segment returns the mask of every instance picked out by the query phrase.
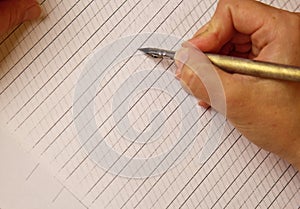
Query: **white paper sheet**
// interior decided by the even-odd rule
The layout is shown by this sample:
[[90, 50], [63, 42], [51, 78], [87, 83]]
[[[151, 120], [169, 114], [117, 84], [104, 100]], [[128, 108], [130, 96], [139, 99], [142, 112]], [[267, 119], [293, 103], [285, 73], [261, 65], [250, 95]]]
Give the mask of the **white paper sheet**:
[[[210, 19], [216, 7], [216, 0], [194, 0], [190, 1], [170, 0], [155, 1], [147, 0], [129, 0], [125, 1], [107, 0], [64, 1], [60, 0], [46, 0], [41, 3], [47, 14], [45, 18], [32, 23], [25, 23], [0, 40], [0, 116], [4, 123], [3, 127], [14, 137], [25, 152], [33, 158], [34, 162], [47, 170], [45, 179], [40, 181], [32, 177], [32, 184], [43, 185], [41, 192], [33, 192], [31, 198], [36, 198], [36, 193], [44, 193], [38, 205], [46, 205], [50, 208], [231, 208], [267, 208], [298, 208], [300, 204], [300, 177], [298, 172], [286, 162], [274, 155], [259, 149], [242, 136], [228, 123], [212, 110], [205, 110], [197, 106], [195, 100], [186, 94], [174, 78], [175, 65], [169, 60], [152, 60], [136, 50], [142, 46], [149, 46], [176, 49], [182, 41], [192, 36], [195, 31]], [[297, 0], [264, 1], [276, 7], [299, 12], [300, 4]], [[20, 161], [27, 173], [39, 174], [39, 171]], [[10, 208], [4, 197], [0, 202], [0, 208]], [[28, 201], [31, 205], [25, 208], [36, 208], [36, 201]], [[47, 178], [52, 178], [57, 184], [49, 184]], [[9, 196], [19, 201], [19, 195]], [[1, 193], [7, 191], [1, 186]], [[5, 182], [5, 174], [1, 180]], [[16, 182], [25, 180], [20, 178]], [[1, 139], [7, 136], [2, 134]]]

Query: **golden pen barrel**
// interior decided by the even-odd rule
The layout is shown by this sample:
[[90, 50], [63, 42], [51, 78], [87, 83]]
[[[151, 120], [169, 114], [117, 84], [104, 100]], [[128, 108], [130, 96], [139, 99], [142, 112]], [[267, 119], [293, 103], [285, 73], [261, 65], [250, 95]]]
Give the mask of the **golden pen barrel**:
[[255, 76], [258, 77], [278, 79], [285, 80], [296, 81], [300, 82], [300, 68], [296, 67], [278, 64], [266, 62], [249, 60], [249, 59], [238, 58], [234, 57], [221, 55], [206, 53], [206, 54], [212, 63], [224, 70], [231, 73], [236, 73]]

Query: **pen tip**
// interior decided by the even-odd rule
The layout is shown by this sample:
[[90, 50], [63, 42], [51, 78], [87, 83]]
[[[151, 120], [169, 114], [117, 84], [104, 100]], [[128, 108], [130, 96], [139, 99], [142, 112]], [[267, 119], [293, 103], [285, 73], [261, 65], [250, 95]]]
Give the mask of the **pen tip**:
[[149, 48], [141, 48], [137, 49], [139, 50], [147, 54], [148, 54], [149, 50]]
[[163, 56], [160, 49], [154, 48], [139, 48], [139, 50], [150, 56], [154, 58], [163, 58]]

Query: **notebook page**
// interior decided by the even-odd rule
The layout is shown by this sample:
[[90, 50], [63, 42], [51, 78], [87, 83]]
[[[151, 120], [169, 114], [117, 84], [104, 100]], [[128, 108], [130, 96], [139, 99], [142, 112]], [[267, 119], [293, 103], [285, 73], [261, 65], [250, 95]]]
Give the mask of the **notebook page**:
[[[1, 184], [0, 191], [0, 198], [1, 208], [8, 208], [12, 209], [25, 208], [64, 208], [67, 206], [76, 209], [86, 208], [80, 202], [80, 201], [73, 196], [71, 192], [64, 190], [64, 186], [40, 163], [33, 158], [30, 153], [24, 151], [17, 142], [17, 140], [1, 126], [0, 131], [1, 136], [0, 147], [0, 162], [1, 166], [0, 183]], [[57, 194], [61, 194], [58, 199]], [[64, 204], [68, 201], [68, 205]]]
[[[170, 60], [156, 60], [145, 56], [136, 50], [140, 47], [150, 46], [177, 50], [182, 41], [186, 40], [208, 21], [214, 12], [217, 2], [212, 0], [189, 1], [171, 0], [154, 1], [146, 0], [129, 0], [125, 1], [103, 0], [70, 1], [46, 0], [41, 3], [48, 16], [35, 22], [23, 24], [1, 40], [0, 51], [0, 115], [7, 129], [17, 138], [20, 145], [41, 164], [63, 185], [53, 200], [54, 208], [64, 202], [64, 195], [70, 194], [86, 208], [227, 208], [239, 207], [248, 208], [298, 208], [300, 200], [300, 177], [297, 171], [286, 162], [274, 155], [264, 151], [253, 145], [219, 115], [211, 109], [206, 110], [197, 106], [196, 101], [183, 91], [174, 76], [175, 66]], [[274, 6], [292, 11], [299, 11], [300, 4], [296, 0], [264, 1]]]

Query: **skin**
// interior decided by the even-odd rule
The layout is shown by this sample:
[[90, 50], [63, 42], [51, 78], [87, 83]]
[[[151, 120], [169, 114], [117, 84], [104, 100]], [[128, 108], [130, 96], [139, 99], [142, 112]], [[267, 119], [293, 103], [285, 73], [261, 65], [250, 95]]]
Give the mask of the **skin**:
[[[273, 8], [251, 0], [220, 0], [215, 13], [210, 22], [200, 29], [189, 42], [205, 52], [212, 52], [278, 63], [300, 66], [300, 15]], [[257, 78], [236, 74], [229, 74], [219, 69], [215, 68], [221, 79], [226, 98], [227, 110], [226, 117], [234, 124], [236, 128], [250, 140], [262, 148], [277, 154], [291, 163], [300, 170], [300, 84], [298, 83]], [[41, 14], [41, 8], [35, 0], [0, 0], [0, 36], [15, 26], [25, 21], [38, 18]], [[192, 94], [199, 99], [202, 106], [210, 106], [210, 101], [206, 89], [199, 78], [186, 65], [182, 65], [177, 71], [177, 76]]]
[[0, 12], [1, 10], [0, 17], [0, 35], [2, 35], [9, 31], [12, 28], [25, 21], [32, 20], [37, 18], [40, 17], [41, 13], [41, 9], [38, 3], [34, 0], [0, 0]]
[[[209, 23], [202, 27], [189, 42], [204, 52], [211, 52], [247, 58], [257, 60], [267, 61], [291, 65], [300, 66], [300, 17], [299, 13], [294, 13], [274, 8], [252, 0], [220, 0], [215, 13]], [[259, 78], [237, 74], [229, 74], [215, 67], [215, 68], [221, 79], [225, 93], [227, 109], [226, 116], [233, 125], [245, 136], [251, 141], [262, 148], [278, 155], [285, 159], [293, 165], [299, 170], [300, 168], [300, 83]], [[200, 105], [205, 106], [210, 106], [210, 101], [206, 89], [194, 72], [185, 65], [182, 66], [177, 69], [177, 76], [181, 82], [194, 96], [200, 100]]]

